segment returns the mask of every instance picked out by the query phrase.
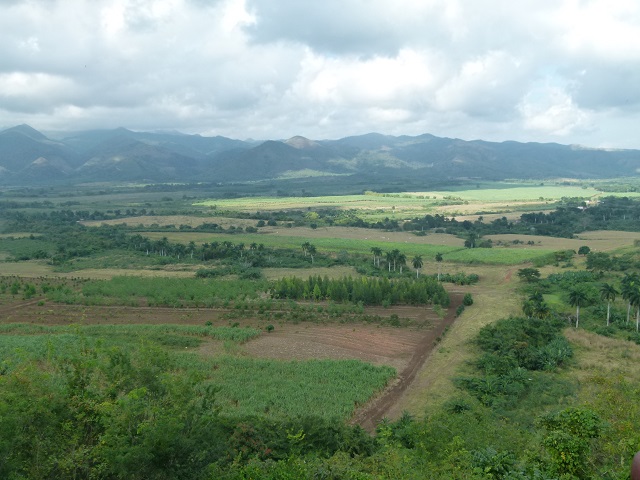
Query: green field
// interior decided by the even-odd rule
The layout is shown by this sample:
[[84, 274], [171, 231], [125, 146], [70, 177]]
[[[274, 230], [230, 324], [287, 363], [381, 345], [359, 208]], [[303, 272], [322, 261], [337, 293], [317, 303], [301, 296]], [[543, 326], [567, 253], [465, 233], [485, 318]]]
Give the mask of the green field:
[[[205, 327], [158, 325], [102, 325], [53, 327], [15, 324], [0, 326], [0, 352], [4, 374], [20, 371], [26, 362], [37, 361], [45, 364], [53, 360], [74, 363], [83, 358], [83, 351], [90, 347], [95, 365], [100, 365], [104, 356], [107, 361], [103, 368], [114, 368], [114, 358], [133, 355], [133, 350], [155, 348], [162, 345], [163, 350], [156, 350], [157, 359], [176, 372], [189, 370], [198, 372], [218, 389], [217, 401], [223, 415], [238, 417], [260, 416], [279, 419], [301, 417], [313, 412], [317, 416], [328, 419], [345, 420], [351, 416], [356, 405], [364, 404], [377, 391], [384, 387], [396, 373], [392, 367], [378, 367], [354, 360], [339, 361], [335, 360], [289, 361], [264, 360], [223, 355], [207, 359], [188, 353], [173, 353], [165, 347], [195, 347], [203, 338], [239, 342], [247, 341], [261, 333], [257, 330], [226, 327]], [[146, 359], [153, 364], [156, 360]], [[108, 367], [108, 357], [112, 363]]]
[[317, 197], [248, 197], [232, 199], [217, 199], [198, 202], [193, 205], [213, 207], [220, 211], [228, 211], [251, 212], [314, 208], [358, 209], [362, 215], [379, 214], [378, 209], [387, 214], [396, 214], [404, 218], [409, 216], [430, 213], [437, 210], [438, 206], [463, 202], [482, 204], [485, 210], [490, 210], [493, 203], [515, 202], [512, 207], [517, 210], [517, 203], [534, 202], [543, 205], [547, 202], [574, 197], [591, 198], [601, 194], [596, 189], [573, 186], [554, 185], [544, 186], [536, 185], [524, 186], [520, 184], [503, 184], [483, 184], [481, 188], [471, 189], [467, 187], [453, 188], [449, 190], [440, 190], [416, 192], [404, 192], [384, 194], [373, 193], [361, 195], [327, 196]]

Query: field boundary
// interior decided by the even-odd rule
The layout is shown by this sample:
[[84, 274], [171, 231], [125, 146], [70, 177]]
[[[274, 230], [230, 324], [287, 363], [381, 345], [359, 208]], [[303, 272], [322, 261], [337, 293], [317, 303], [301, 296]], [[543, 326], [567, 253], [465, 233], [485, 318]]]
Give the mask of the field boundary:
[[377, 425], [386, 415], [391, 408], [396, 404], [414, 380], [418, 372], [435, 349], [439, 339], [456, 320], [456, 310], [463, 301], [463, 292], [449, 292], [451, 303], [446, 315], [443, 320], [425, 334], [419, 343], [411, 359], [405, 368], [398, 375], [395, 381], [376, 397], [354, 413], [350, 423], [359, 425], [370, 433], [374, 433]]

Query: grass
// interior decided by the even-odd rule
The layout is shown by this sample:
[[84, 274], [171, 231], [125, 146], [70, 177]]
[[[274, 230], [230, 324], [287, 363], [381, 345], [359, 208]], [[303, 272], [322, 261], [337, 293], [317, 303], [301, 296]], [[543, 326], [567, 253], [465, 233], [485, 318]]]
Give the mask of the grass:
[[494, 248], [488, 248], [462, 249], [444, 254], [444, 259], [451, 262], [470, 264], [481, 263], [486, 264], [515, 265], [534, 261], [536, 259], [544, 257], [553, 252], [553, 250], [535, 249], [526, 249], [503, 248], [498, 247]]
[[514, 269], [505, 271], [501, 266], [472, 266], [467, 271], [478, 274], [481, 278], [481, 284], [471, 287], [465, 287], [463, 291], [472, 293], [475, 303], [466, 309], [447, 332], [434, 351], [417, 374], [415, 380], [399, 403], [389, 412], [389, 418], [399, 418], [405, 410], [418, 417], [424, 416], [427, 411], [434, 411], [446, 401], [458, 394], [452, 380], [474, 358], [475, 348], [468, 343], [482, 327], [499, 319], [520, 313], [520, 298], [512, 292], [518, 281]]

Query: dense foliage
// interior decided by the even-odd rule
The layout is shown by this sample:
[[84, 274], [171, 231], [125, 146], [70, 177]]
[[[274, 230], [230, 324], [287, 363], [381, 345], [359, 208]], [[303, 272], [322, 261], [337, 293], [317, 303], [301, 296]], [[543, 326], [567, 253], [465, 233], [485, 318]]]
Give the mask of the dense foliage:
[[357, 278], [346, 277], [339, 279], [330, 279], [326, 277], [312, 276], [306, 281], [296, 277], [285, 278], [275, 282], [271, 290], [273, 298], [290, 299], [312, 299], [317, 300], [326, 299], [338, 302], [345, 302], [362, 303], [366, 305], [419, 304], [437, 304], [444, 307], [449, 307], [450, 300], [447, 292], [437, 280], [430, 277], [424, 277], [417, 279], [409, 279], [390, 280], [386, 278], [369, 278], [365, 277]]

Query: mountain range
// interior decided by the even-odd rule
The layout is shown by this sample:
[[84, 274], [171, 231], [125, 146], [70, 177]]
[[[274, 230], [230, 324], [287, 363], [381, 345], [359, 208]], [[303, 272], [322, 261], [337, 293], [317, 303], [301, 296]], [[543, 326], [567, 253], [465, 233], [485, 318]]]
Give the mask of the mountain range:
[[404, 179], [432, 181], [528, 179], [563, 178], [607, 178], [636, 175], [640, 170], [640, 150], [605, 150], [550, 143], [489, 142], [480, 140], [469, 141], [438, 137], [428, 134], [416, 136], [392, 136], [373, 133], [334, 140], [312, 140], [299, 136], [287, 140], [243, 141], [219, 136], [213, 137], [175, 133], [136, 132], [125, 129], [82, 131], [48, 136], [27, 125], [20, 125], [0, 131], [0, 185], [19, 185], [67, 184], [93, 182], [212, 182], [221, 183], [335, 176], [361, 178], [383, 178], [400, 182]]

